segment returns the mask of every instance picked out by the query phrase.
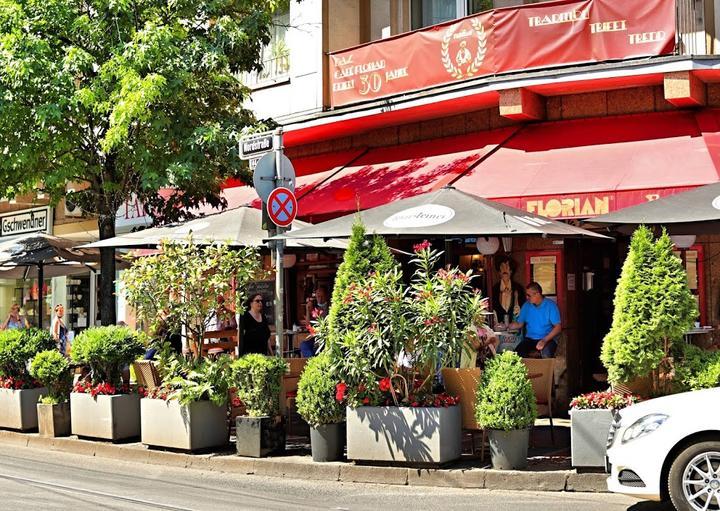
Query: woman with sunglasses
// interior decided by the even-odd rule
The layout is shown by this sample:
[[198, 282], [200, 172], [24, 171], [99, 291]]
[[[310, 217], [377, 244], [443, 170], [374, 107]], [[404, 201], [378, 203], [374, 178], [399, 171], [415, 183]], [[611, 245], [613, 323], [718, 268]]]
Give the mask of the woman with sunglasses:
[[273, 352], [270, 340], [270, 329], [263, 315], [263, 296], [259, 293], [251, 295], [246, 304], [247, 309], [242, 318], [242, 327], [241, 354], [255, 353], [266, 354], [272, 354]]
[[9, 329], [18, 329], [29, 328], [30, 326], [26, 318], [20, 315], [20, 306], [16, 303], [11, 306], [10, 311], [7, 318], [4, 323], [0, 325], [0, 329], [4, 330]]

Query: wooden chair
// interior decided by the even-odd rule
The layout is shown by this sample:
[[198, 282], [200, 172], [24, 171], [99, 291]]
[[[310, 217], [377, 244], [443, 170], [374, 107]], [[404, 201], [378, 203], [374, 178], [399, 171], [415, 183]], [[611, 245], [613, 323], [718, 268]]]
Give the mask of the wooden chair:
[[461, 369], [449, 368], [442, 368], [442, 375], [446, 390], [450, 395], [459, 396], [462, 419], [462, 427], [463, 431], [470, 434], [473, 454], [475, 453], [475, 435], [481, 432], [481, 461], [484, 460], [486, 437], [486, 433], [484, 429], [480, 427], [475, 418], [476, 393], [481, 377], [481, 370], [478, 368], [465, 368]]
[[552, 408], [552, 397], [554, 382], [554, 372], [555, 358], [540, 359], [530, 358], [522, 358], [523, 362], [526, 366], [532, 384], [537, 406], [538, 416], [545, 416], [549, 417], [550, 425], [551, 439], [554, 446], [554, 430]]
[[[216, 350], [221, 349], [225, 352], [229, 353], [231, 357], [235, 357], [238, 344], [239, 335], [237, 329], [229, 329], [229, 330], [205, 332], [202, 345], [201, 346], [201, 355], [204, 357], [208, 356], [209, 350]], [[195, 344], [193, 342], [190, 347], [194, 355], [196, 351]], [[214, 339], [229, 339], [227, 340], [221, 340], [217, 342], [209, 342]]]
[[162, 384], [156, 367], [153, 361], [149, 360], [141, 360], [133, 363], [133, 368], [138, 386], [144, 386], [149, 392]]
[[284, 375], [282, 380], [280, 402], [282, 414], [287, 416], [287, 430], [289, 436], [292, 431], [292, 419], [291, 414], [295, 407], [299, 378], [307, 362], [308, 358], [290, 358], [284, 360], [289, 364], [288, 372]]

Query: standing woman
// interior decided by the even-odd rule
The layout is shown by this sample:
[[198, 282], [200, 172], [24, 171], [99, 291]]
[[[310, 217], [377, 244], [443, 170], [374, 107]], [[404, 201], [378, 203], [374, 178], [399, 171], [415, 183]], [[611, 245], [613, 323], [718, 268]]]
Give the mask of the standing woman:
[[261, 294], [254, 294], [248, 300], [246, 304], [247, 309], [242, 318], [242, 354], [254, 353], [267, 354], [273, 354], [273, 349], [270, 340], [270, 329], [262, 314], [263, 308], [263, 298]]
[[57, 304], [54, 309], [55, 314], [52, 320], [50, 330], [52, 336], [56, 343], [57, 348], [62, 355], [67, 355], [67, 329], [63, 319], [64, 315], [64, 306], [61, 304]]

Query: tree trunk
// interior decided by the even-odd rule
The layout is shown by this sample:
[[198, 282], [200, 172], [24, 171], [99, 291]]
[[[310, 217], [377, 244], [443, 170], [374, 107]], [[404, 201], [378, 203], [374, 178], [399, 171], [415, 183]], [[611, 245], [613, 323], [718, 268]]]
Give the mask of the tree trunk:
[[[101, 261], [100, 284], [100, 313], [102, 325], [114, 325], [116, 321], [115, 280], [116, 265], [115, 264], [115, 248], [100, 248]], [[100, 240], [111, 238], [115, 236], [115, 219], [114, 215], [100, 215], [98, 219], [99, 234]]]

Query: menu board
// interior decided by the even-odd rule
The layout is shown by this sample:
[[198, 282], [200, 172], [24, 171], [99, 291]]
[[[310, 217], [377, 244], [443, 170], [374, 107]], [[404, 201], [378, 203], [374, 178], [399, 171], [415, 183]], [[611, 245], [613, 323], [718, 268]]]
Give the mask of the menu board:
[[246, 296], [248, 298], [256, 294], [261, 294], [263, 298], [263, 315], [268, 325], [272, 328], [274, 324], [274, 318], [275, 310], [274, 306], [275, 284], [275, 280], [261, 280], [259, 281], [253, 281], [248, 284]]

